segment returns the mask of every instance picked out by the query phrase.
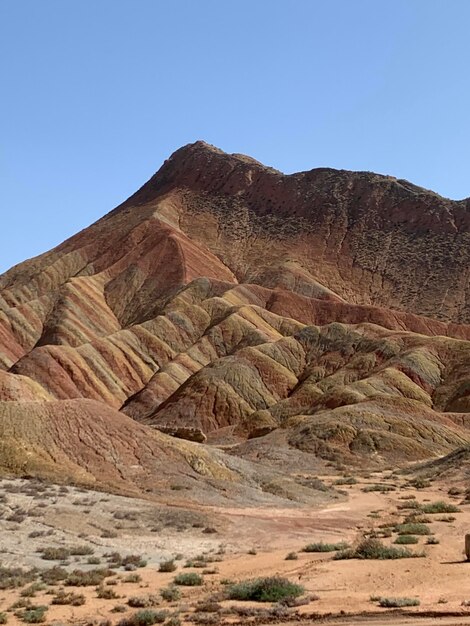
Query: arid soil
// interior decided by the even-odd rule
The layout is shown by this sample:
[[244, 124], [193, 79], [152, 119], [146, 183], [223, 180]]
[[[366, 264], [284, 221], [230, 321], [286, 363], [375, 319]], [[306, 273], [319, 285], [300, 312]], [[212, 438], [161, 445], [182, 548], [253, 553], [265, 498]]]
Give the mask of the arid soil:
[[[2, 507], [0, 542], [1, 568], [49, 568], [58, 564], [68, 571], [111, 567], [103, 583], [77, 587], [62, 580], [37, 589], [29, 599], [27, 590], [37, 576], [15, 589], [2, 589], [0, 610], [7, 613], [9, 624], [23, 623], [20, 613], [26, 609], [11, 607], [19, 601], [48, 607], [45, 617], [48, 624], [116, 624], [138, 612], [131, 598], [152, 595], [151, 610], [168, 612], [166, 619], [177, 616], [182, 624], [316, 623], [321, 615], [322, 622], [348, 624], [427, 624], [443, 616], [442, 624], [470, 623], [470, 609], [461, 604], [470, 599], [467, 583], [470, 565], [463, 554], [464, 536], [470, 525], [470, 505], [463, 501], [461, 492], [449, 496], [452, 484], [441, 482], [410, 484], [410, 476], [386, 473], [356, 476], [356, 484], [336, 486], [348, 494], [342, 502], [315, 509], [262, 507], [222, 509], [208, 506], [166, 506], [131, 498], [16, 479], [1, 481]], [[357, 544], [366, 533], [383, 534], [385, 525], [391, 528], [412, 512], [415, 501], [424, 505], [442, 500], [459, 508], [454, 514], [429, 513], [425, 525], [431, 535], [416, 535], [418, 543], [407, 547], [423, 557], [388, 560], [334, 560], [334, 552], [311, 553], [302, 551], [306, 545], [317, 542]], [[303, 605], [290, 608], [274, 604], [226, 600], [231, 583], [272, 575], [282, 576], [305, 587]], [[181, 573], [201, 573], [203, 585], [180, 588], [181, 598], [169, 602], [160, 597], [160, 590], [171, 585], [174, 578]], [[404, 609], [379, 608], [379, 598], [418, 598], [420, 606]], [[50, 604], [60, 589], [84, 596], [85, 602], [80, 606]], [[44, 549], [52, 547], [78, 551], [89, 553], [44, 560]], [[132, 553], [146, 562], [124, 568], [108, 555], [118, 552], [122, 559]], [[176, 571], [164, 573], [158, 571], [160, 562], [175, 559]], [[398, 535], [394, 530], [381, 542], [391, 546]], [[345, 482], [343, 476], [326, 476], [325, 483]], [[99, 589], [106, 589], [114, 596], [107, 599], [97, 597]], [[125, 582], [127, 577], [137, 574], [136, 582]], [[440, 543], [427, 544], [428, 536]], [[0, 579], [4, 587], [5, 574], [3, 569]], [[285, 560], [292, 551], [296, 558]], [[383, 491], [370, 490], [379, 485]]]

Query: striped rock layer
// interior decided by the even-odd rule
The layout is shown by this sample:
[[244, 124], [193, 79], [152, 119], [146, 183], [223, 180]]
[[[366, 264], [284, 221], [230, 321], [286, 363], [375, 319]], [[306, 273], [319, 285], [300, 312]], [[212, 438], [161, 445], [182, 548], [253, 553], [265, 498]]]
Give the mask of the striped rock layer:
[[[470, 441], [470, 200], [456, 202], [392, 177], [328, 169], [285, 175], [242, 155], [229, 155], [201, 141], [178, 150], [138, 192], [102, 219], [47, 253], [16, 266], [0, 277], [0, 416], [3, 452], [0, 466], [11, 471], [56, 472], [67, 466], [72, 475], [98, 480], [105, 458], [107, 483], [147, 484], [157, 472], [186, 471], [189, 458], [204, 458], [204, 466], [224, 480], [239, 480], [224, 455], [196, 442], [236, 442], [256, 438], [262, 443], [281, 430], [285, 447], [320, 459], [393, 464], [445, 454]], [[152, 447], [136, 463], [143, 441]], [[123, 442], [119, 453], [112, 447], [109, 438]], [[169, 435], [194, 441], [184, 443]]]

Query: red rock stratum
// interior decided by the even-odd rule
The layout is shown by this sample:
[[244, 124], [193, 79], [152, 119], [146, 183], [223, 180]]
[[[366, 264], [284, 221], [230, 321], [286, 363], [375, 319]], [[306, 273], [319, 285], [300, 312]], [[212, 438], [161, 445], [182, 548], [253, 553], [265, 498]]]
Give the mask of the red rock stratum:
[[[200, 141], [177, 150], [141, 189], [105, 217], [47, 253], [12, 268], [0, 277], [0, 408], [4, 469], [17, 472], [57, 472], [67, 466], [70, 474], [115, 485], [120, 481], [146, 489], [157, 471], [184, 472], [189, 458], [203, 458], [208, 474], [227, 480], [243, 480], [230, 464], [246, 449], [238, 445], [215, 458], [208, 445], [240, 443], [249, 438], [262, 448], [271, 441], [303, 459], [393, 464], [445, 454], [470, 441], [470, 200], [455, 202], [403, 180], [371, 173], [317, 169], [287, 176], [244, 155], [230, 155]], [[119, 435], [125, 443], [118, 453], [108, 442]], [[150, 447], [136, 464], [135, 453], [145, 442]], [[108, 464], [100, 476], [100, 454]], [[178, 441], [177, 437], [209, 444]]]

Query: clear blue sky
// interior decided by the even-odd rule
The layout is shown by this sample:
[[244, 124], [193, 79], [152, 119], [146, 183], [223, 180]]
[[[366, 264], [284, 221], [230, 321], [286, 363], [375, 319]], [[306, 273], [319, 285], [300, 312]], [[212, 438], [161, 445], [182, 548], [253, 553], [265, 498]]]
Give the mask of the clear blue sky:
[[0, 138], [0, 270], [52, 247], [112, 209], [145, 182], [177, 147], [202, 138], [229, 152], [244, 152], [287, 173], [321, 166], [374, 171], [402, 177], [456, 199], [470, 196], [470, 0], [0, 0], [1, 127]]

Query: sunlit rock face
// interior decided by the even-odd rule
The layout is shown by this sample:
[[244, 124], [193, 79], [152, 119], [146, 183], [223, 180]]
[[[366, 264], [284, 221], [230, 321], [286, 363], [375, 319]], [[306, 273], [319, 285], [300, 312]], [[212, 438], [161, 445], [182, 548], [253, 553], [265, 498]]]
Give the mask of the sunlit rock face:
[[[98, 481], [99, 454], [115, 459], [107, 469], [109, 482], [121, 480], [116, 467], [141, 466], [146, 481], [161, 453], [167, 467], [182, 468], [191, 454], [204, 448], [196, 443], [215, 442], [220, 433], [234, 441], [265, 437], [276, 430], [285, 430], [284, 445], [319, 458], [391, 464], [442, 454], [470, 441], [470, 201], [454, 202], [402, 180], [370, 173], [319, 169], [287, 176], [244, 155], [229, 155], [201, 141], [177, 150], [139, 191], [105, 217], [47, 253], [12, 268], [0, 277], [0, 413], [5, 453], [0, 465], [15, 471], [59, 471], [60, 465]], [[151, 449], [135, 464], [135, 441], [151, 440]], [[123, 438], [123, 450], [110, 452], [107, 434]], [[125, 472], [127, 484], [136, 482], [131, 470]]]

